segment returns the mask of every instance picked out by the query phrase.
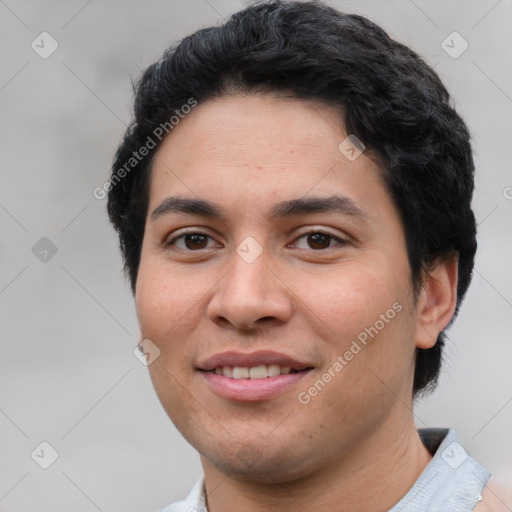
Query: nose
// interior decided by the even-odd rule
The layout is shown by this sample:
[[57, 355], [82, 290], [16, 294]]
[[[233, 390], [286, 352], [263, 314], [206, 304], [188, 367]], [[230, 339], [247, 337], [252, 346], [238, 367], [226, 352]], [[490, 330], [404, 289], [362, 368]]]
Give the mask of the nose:
[[276, 270], [270, 267], [271, 261], [264, 252], [254, 261], [250, 262], [245, 261], [238, 253], [234, 252], [229, 262], [230, 270], [219, 283], [208, 306], [207, 311], [208, 318], [215, 323], [226, 328], [230, 327], [245, 331], [251, 331], [260, 328], [281, 325], [289, 321], [292, 313], [292, 306], [289, 289]]

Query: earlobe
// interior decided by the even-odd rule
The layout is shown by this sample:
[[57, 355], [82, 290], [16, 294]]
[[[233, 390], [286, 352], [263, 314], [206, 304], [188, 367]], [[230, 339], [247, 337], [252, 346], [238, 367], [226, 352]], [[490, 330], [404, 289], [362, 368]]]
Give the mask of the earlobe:
[[457, 300], [458, 266], [458, 255], [453, 255], [437, 262], [429, 271], [425, 278], [424, 285], [418, 298], [416, 347], [422, 349], [428, 349], [434, 346], [441, 331], [446, 328], [453, 316], [455, 311]]

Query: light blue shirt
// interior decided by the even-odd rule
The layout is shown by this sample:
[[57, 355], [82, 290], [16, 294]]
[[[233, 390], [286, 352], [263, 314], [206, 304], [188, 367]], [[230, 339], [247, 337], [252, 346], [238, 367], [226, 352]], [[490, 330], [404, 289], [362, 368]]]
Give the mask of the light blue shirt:
[[[490, 476], [489, 472], [466, 452], [453, 429], [419, 429], [418, 432], [423, 443], [432, 454], [433, 458], [410, 490], [389, 512], [471, 512], [481, 498], [482, 492]], [[186, 499], [168, 506], [158, 512], [207, 512], [205, 500], [204, 475], [196, 483]]]

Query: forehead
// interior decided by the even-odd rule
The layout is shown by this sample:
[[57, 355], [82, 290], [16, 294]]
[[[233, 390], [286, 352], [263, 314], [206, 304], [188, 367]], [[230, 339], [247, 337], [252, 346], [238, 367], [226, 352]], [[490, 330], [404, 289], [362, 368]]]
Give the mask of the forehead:
[[226, 96], [200, 103], [174, 127], [172, 131], [164, 140], [153, 160], [150, 194], [150, 212], [168, 196], [176, 194], [207, 199], [215, 203], [223, 202], [238, 203], [239, 208], [252, 209], [285, 199], [295, 199], [310, 194], [317, 196], [330, 196], [334, 193], [349, 197], [356, 202], [372, 202], [372, 197], [386, 192], [377, 167], [364, 153], [354, 159], [348, 158], [344, 151], [352, 139], [347, 139], [341, 109], [330, 108], [322, 103], [280, 95], [264, 94]]

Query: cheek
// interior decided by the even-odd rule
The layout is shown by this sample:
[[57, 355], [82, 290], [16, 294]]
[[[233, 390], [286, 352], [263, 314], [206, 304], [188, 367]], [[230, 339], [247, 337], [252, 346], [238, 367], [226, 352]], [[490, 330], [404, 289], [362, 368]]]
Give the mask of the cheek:
[[335, 374], [333, 390], [339, 386], [343, 387], [349, 382], [352, 389], [357, 388], [357, 400], [364, 404], [366, 394], [372, 395], [375, 386], [382, 387], [378, 377], [398, 391], [404, 381], [408, 381], [414, 353], [414, 317], [411, 313], [412, 297], [407, 272], [385, 272], [379, 264], [371, 267], [353, 262], [337, 269], [320, 279], [304, 279], [299, 292], [305, 304], [304, 314], [310, 316], [310, 325], [318, 338], [327, 342], [324, 346], [326, 353], [326, 369], [332, 366], [341, 355], [343, 369]]
[[169, 280], [170, 274], [165, 265], [147, 258], [141, 266], [138, 274], [135, 301], [140, 330], [142, 339], [149, 339], [158, 347], [159, 355], [148, 367], [151, 380], [158, 397], [168, 415], [180, 430], [190, 421], [189, 417], [195, 413], [193, 405], [182, 407], [191, 400], [186, 391], [190, 385], [191, 372], [188, 357], [187, 342], [196, 322], [197, 308], [194, 308], [194, 295], [189, 288], [184, 288], [178, 273]]
[[135, 299], [137, 314], [142, 336], [155, 340], [165, 339], [171, 332], [181, 328], [189, 322], [191, 317], [197, 314], [195, 306], [204, 292], [196, 287], [190, 282], [185, 282], [180, 272], [173, 272], [164, 262], [147, 259], [141, 267], [138, 275]]
[[331, 272], [322, 276], [313, 276], [301, 279], [300, 288], [300, 295], [306, 307], [305, 312], [309, 310], [312, 314], [312, 321], [323, 328], [331, 339], [335, 336], [343, 345], [376, 322], [381, 314], [385, 314], [396, 301], [400, 301], [403, 293], [399, 284], [388, 279], [385, 272], [380, 272], [378, 268], [373, 268], [354, 262], [334, 268]]
[[[139, 271], [136, 290], [135, 299], [137, 314], [142, 336], [146, 338], [155, 339], [160, 338], [165, 330], [169, 328], [172, 323], [173, 317], [176, 311], [173, 302], [172, 295], [169, 288], [169, 285], [162, 275], [147, 265], [144, 265]], [[165, 310], [168, 314], [164, 315]]]
[[196, 276], [172, 268], [169, 263], [161, 258], [146, 258], [139, 272], [136, 289], [135, 300], [141, 338], [150, 340], [158, 347], [160, 354], [157, 360], [149, 368], [156, 389], [159, 394], [160, 388], [167, 389], [176, 385], [167, 373], [177, 377], [180, 382], [190, 379], [191, 363], [196, 353], [197, 345], [196, 341], [201, 339], [200, 329], [204, 322], [206, 294], [212, 285], [209, 280], [196, 272]]

